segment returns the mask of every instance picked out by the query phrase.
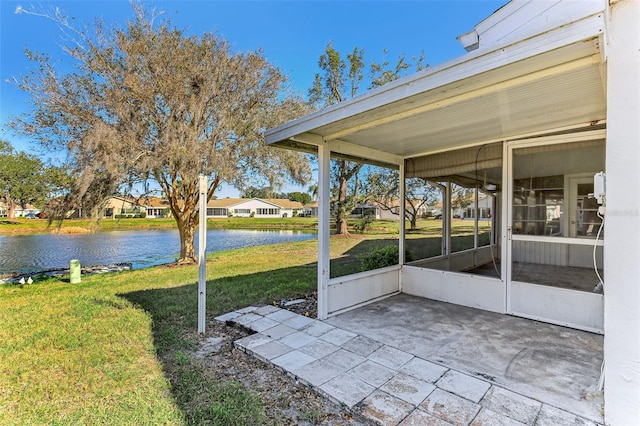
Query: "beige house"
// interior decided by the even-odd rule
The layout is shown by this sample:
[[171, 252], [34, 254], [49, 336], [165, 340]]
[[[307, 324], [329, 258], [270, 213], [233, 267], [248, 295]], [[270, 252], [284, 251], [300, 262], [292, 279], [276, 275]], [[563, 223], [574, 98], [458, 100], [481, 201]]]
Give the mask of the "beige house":
[[207, 217], [212, 218], [220, 218], [232, 216], [241, 217], [273, 218], [284, 217], [292, 217], [296, 216], [305, 210], [304, 206], [299, 202], [286, 199], [263, 199], [255, 198], [251, 199], [235, 198], [223, 198], [209, 201], [207, 205]]

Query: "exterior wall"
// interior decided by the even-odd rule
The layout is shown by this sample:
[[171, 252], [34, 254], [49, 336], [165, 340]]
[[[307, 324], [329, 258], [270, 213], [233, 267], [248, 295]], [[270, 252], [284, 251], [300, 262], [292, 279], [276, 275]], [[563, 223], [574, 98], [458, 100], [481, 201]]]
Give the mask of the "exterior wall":
[[604, 264], [606, 272], [604, 317], [605, 329], [604, 345], [605, 369], [605, 423], [609, 425], [639, 425], [640, 421], [640, 264], [640, 201], [636, 191], [640, 186], [640, 127], [637, 120], [640, 115], [640, 48], [640, 2], [629, 0], [611, 1], [607, 25], [607, 102], [608, 106], [607, 127], [606, 181], [605, 250]]
[[134, 214], [144, 212], [146, 215], [146, 207], [121, 198], [112, 197], [108, 199], [103, 206], [101, 216], [104, 217], [114, 217], [117, 215], [125, 214], [129, 214], [133, 216]]
[[443, 271], [414, 266], [404, 265], [402, 269], [402, 278], [401, 287], [403, 293], [480, 309], [501, 313], [505, 313], [504, 294], [504, 283], [498, 279], [461, 273]]
[[334, 315], [366, 304], [371, 303], [384, 297], [396, 294], [400, 291], [399, 281], [401, 267], [398, 265], [331, 279], [328, 284], [328, 315]]
[[[229, 206], [229, 210], [233, 213], [234, 216], [249, 217], [253, 213], [255, 217], [282, 217], [282, 209], [278, 206], [263, 201], [258, 199], [252, 199], [232, 206]], [[259, 209], [277, 209], [278, 213], [274, 214], [262, 214], [258, 213]], [[236, 213], [238, 209], [243, 210], [250, 210], [247, 212]]]

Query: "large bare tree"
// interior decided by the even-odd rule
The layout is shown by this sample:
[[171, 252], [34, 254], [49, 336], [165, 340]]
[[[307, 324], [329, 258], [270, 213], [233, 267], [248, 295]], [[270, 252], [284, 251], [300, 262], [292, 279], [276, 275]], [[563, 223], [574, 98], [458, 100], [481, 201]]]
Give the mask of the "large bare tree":
[[46, 55], [26, 52], [37, 65], [31, 73], [16, 80], [19, 87], [31, 94], [31, 113], [14, 121], [14, 128], [38, 140], [46, 147], [66, 150], [78, 179], [69, 201], [87, 199], [88, 190], [95, 201], [114, 192], [124, 182], [152, 179], [158, 183], [168, 200], [170, 209], [179, 229], [181, 243], [179, 263], [195, 263], [194, 236], [198, 223], [198, 174], [209, 176], [208, 200], [223, 182], [241, 188], [262, 183], [274, 188], [282, 185], [286, 178], [303, 185], [311, 177], [308, 161], [302, 154], [265, 147], [263, 130], [304, 114], [304, 103], [286, 92], [286, 77], [267, 61], [261, 52], [233, 52], [227, 41], [213, 34], [188, 36], [165, 20], [159, 21], [153, 12], [138, 4], [132, 4], [136, 16], [123, 27], [96, 24], [94, 30], [76, 31], [60, 13], [50, 17], [71, 35], [64, 51], [71, 56], [75, 70], [63, 74]]

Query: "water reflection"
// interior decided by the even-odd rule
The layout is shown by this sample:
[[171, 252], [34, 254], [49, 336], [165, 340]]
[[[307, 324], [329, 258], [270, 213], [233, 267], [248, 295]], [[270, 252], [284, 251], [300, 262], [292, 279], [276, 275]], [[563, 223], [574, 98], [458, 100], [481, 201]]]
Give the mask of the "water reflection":
[[[79, 259], [82, 266], [88, 266], [130, 262], [134, 268], [147, 267], [175, 261], [180, 251], [179, 235], [177, 230], [146, 230], [144, 231], [114, 231], [91, 234], [58, 235], [54, 234], [46, 234], [11, 236], [0, 236], [0, 273], [23, 273], [62, 268], [69, 268], [69, 259]], [[314, 233], [287, 230], [271, 231], [241, 230], [209, 230], [207, 234], [207, 252], [292, 241], [298, 241], [316, 238]], [[198, 244], [196, 235], [196, 249]]]

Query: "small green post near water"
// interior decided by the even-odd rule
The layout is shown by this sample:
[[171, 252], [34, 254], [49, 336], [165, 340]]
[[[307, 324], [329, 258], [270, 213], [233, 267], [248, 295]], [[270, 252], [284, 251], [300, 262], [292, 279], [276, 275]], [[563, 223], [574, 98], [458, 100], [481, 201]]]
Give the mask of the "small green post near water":
[[70, 262], [70, 283], [73, 284], [80, 283], [81, 281], [81, 268], [80, 261], [77, 259], [72, 259]]

